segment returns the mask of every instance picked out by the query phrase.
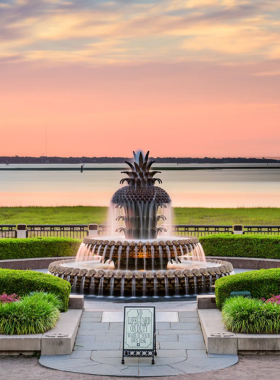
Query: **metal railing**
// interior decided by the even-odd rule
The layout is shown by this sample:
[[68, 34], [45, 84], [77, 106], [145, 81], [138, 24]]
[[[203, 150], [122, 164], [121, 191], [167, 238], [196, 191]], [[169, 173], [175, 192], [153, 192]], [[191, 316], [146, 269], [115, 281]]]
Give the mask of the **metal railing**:
[[83, 225], [27, 225], [27, 237], [68, 237], [76, 239], [82, 239], [88, 235], [88, 229], [89, 231], [88, 225]]
[[233, 226], [205, 225], [173, 225], [172, 228], [172, 232], [174, 235], [185, 236], [194, 236], [198, 237], [202, 236], [215, 234], [222, 233], [232, 234], [233, 232]]
[[17, 233], [16, 232], [16, 227], [18, 226], [10, 224], [12, 225], [0, 225], [0, 238], [16, 238]]
[[[87, 236], [94, 236], [90, 233], [93, 226], [96, 232], [100, 237], [108, 234], [109, 230], [109, 226], [104, 224], [99, 225], [89, 225], [85, 224], [79, 225], [17, 225], [8, 224], [6, 225], [0, 225], [0, 238], [11, 238], [22, 237], [21, 233], [24, 229], [26, 233], [25, 237], [68, 237], [78, 239], [82, 239]], [[179, 236], [194, 236], [198, 237], [220, 233], [231, 234], [235, 233], [244, 234], [280, 235], [280, 226], [247, 226], [237, 225], [233, 226], [225, 225], [172, 225], [172, 235]], [[24, 226], [23, 228], [19, 226]]]
[[[197, 237], [211, 234], [226, 233], [232, 234], [233, 232], [233, 226], [224, 226], [204, 225], [173, 225], [172, 228], [172, 234], [178, 236], [195, 236]], [[98, 228], [98, 235], [103, 236], [101, 235], [106, 235], [109, 229], [110, 228], [106, 225], [99, 225]]]
[[243, 233], [246, 234], [258, 234], [279, 235], [280, 233], [280, 226], [244, 226], [243, 229]]

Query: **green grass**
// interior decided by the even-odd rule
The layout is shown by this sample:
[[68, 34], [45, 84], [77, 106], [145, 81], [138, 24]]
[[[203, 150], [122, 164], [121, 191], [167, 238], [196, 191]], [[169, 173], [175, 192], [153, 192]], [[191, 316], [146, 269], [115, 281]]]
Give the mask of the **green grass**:
[[[16, 224], [20, 223], [33, 224], [83, 224], [94, 223], [101, 224], [106, 221], [107, 211], [107, 207], [92, 207], [77, 206], [73, 207], [0, 207], [0, 224]], [[231, 225], [237, 224], [250, 225], [280, 225], [280, 208], [174, 208], [174, 224]]]
[[249, 225], [280, 225], [280, 208], [175, 208], [174, 212], [176, 224], [187, 224], [220, 225], [232, 225], [236, 224]]
[[222, 310], [222, 316], [227, 330], [235, 333], [260, 334], [279, 334], [280, 330], [280, 305], [273, 303], [266, 303], [257, 299], [251, 299], [240, 297], [233, 298], [228, 298], [225, 303]]
[[77, 206], [73, 207], [0, 207], [0, 224], [16, 224], [20, 223], [31, 224], [83, 224], [96, 223], [101, 224], [106, 221], [107, 211], [107, 207], [90, 207]]

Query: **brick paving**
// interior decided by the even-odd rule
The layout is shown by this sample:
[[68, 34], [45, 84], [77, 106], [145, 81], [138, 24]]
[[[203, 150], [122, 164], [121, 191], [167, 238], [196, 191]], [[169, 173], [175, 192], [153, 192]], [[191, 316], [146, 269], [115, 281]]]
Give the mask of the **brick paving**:
[[[222, 380], [267, 380], [279, 380], [279, 355], [248, 355], [242, 356], [241, 354], [239, 363], [231, 367], [221, 370], [189, 375], [181, 375], [170, 377], [165, 377], [166, 380]], [[29, 358], [21, 357], [0, 357], [0, 380], [48, 380], [52, 379], [59, 380], [106, 380], [114, 377], [97, 376], [58, 371], [43, 367], [39, 364], [38, 359], [34, 357]], [[118, 377], [118, 379], [128, 380], [129, 378]], [[147, 376], [146, 379], [152, 379]]]

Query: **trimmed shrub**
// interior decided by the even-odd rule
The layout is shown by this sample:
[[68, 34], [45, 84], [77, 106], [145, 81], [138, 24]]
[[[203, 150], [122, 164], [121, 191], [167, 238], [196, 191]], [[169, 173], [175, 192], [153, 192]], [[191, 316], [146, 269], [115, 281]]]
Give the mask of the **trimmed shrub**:
[[25, 334], [41, 334], [55, 327], [56, 324], [60, 317], [59, 307], [60, 309], [62, 307], [62, 303], [56, 295], [39, 292], [31, 295], [25, 296], [19, 301], [0, 305], [0, 334], [18, 335]]
[[250, 291], [253, 298], [261, 299], [262, 297], [266, 299], [270, 297], [275, 294], [280, 294], [280, 268], [275, 269], [265, 269], [241, 273], [220, 278], [215, 283], [215, 287], [216, 303], [218, 308], [221, 309], [226, 300], [230, 295], [231, 291]]
[[210, 235], [199, 238], [202, 245], [206, 256], [242, 257], [263, 258], [280, 259], [280, 236], [262, 235], [245, 235], [223, 234], [217, 234], [215, 235]]
[[21, 259], [29, 258], [52, 257], [75, 256], [81, 243], [81, 240], [76, 240], [69, 238], [48, 238], [42, 237], [44, 238], [11, 239], [0, 239], [0, 260]]
[[279, 334], [280, 330], [280, 306], [275, 303], [264, 303], [263, 301], [256, 299], [251, 299], [240, 297], [234, 297], [226, 300], [222, 310], [222, 316], [227, 330], [235, 333], [256, 334]]
[[38, 272], [30, 271], [18, 270], [4, 269], [0, 269], [0, 294], [4, 293], [11, 294], [15, 293], [21, 297], [27, 295], [31, 292], [41, 291], [54, 294], [58, 296], [62, 302], [62, 306], [60, 308], [61, 311], [67, 311], [68, 307], [70, 291], [71, 291], [71, 285], [66, 281], [60, 278], [51, 275]]

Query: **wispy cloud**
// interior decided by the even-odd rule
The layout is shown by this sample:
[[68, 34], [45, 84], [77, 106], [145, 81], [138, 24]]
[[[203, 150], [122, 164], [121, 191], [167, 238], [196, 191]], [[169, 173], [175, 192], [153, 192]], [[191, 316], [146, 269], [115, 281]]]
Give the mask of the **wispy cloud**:
[[276, 70], [278, 71], [274, 71], [262, 72], [253, 74], [256, 76], [265, 77], [269, 76], [267, 77], [274, 76], [280, 76], [280, 70]]
[[88, 64], [161, 62], [173, 60], [175, 62], [187, 60], [208, 60], [220, 62], [245, 61], [254, 57], [255, 60], [278, 59], [280, 55], [280, 4], [272, 0], [164, 0], [160, 1], [152, 0], [118, 0], [82, 0], [78, 1], [66, 0], [8, 0], [0, 2], [0, 57], [19, 56], [24, 60], [51, 62], [84, 62]]

